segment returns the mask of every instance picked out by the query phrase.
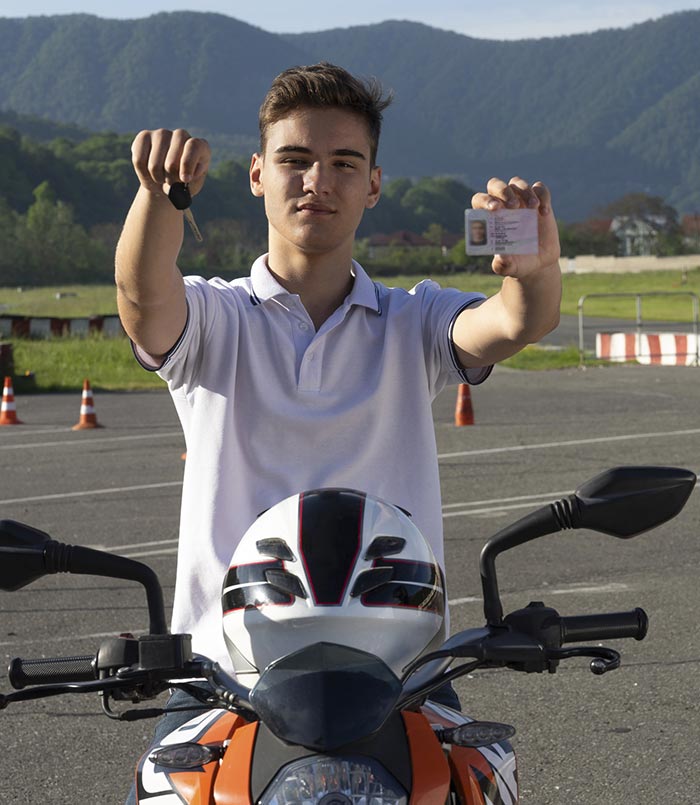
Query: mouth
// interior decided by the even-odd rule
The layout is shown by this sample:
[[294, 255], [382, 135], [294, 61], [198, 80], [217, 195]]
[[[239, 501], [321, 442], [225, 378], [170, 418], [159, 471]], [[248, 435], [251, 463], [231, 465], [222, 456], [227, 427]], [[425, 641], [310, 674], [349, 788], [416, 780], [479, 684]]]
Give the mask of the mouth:
[[297, 205], [297, 211], [300, 212], [312, 215], [331, 215], [335, 213], [335, 209], [320, 203], [305, 203]]

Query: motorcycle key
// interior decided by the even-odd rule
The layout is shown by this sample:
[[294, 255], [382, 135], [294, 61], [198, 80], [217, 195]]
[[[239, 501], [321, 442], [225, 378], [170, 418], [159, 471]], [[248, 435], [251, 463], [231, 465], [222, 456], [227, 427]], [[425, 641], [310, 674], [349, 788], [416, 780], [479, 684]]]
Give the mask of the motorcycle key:
[[168, 193], [168, 197], [175, 208], [182, 211], [187, 222], [197, 242], [203, 242], [203, 237], [197, 225], [191, 210], [192, 198], [187, 183], [178, 182], [171, 185]]

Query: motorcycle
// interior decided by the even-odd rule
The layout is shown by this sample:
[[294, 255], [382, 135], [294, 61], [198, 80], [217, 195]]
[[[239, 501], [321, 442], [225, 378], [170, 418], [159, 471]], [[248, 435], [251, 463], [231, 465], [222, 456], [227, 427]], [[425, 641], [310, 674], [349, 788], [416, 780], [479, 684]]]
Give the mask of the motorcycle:
[[[600, 474], [569, 495], [540, 508], [497, 533], [485, 544], [479, 560], [486, 625], [457, 633], [438, 645], [418, 646], [413, 659], [396, 672], [385, 659], [356, 645], [323, 637], [287, 651], [259, 670], [251, 687], [207, 657], [192, 653], [190, 635], [168, 633], [161, 587], [155, 572], [142, 563], [102, 551], [59, 543], [43, 532], [12, 520], [0, 521], [0, 589], [14, 592], [46, 574], [67, 572], [138, 581], [146, 591], [150, 632], [140, 637], [124, 635], [103, 640], [95, 655], [11, 661], [7, 675], [14, 691], [0, 695], [0, 710], [13, 703], [72, 693], [97, 693], [106, 716], [128, 721], [159, 716], [163, 708], [133, 707], [173, 688], [188, 692], [201, 703], [194, 717], [165, 737], [138, 762], [136, 775], [138, 801], [150, 805], [200, 804], [241, 805], [514, 805], [519, 802], [518, 774], [511, 725], [473, 719], [428, 697], [447, 683], [480, 668], [504, 668], [521, 673], [555, 673], [561, 661], [588, 657], [593, 674], [604, 675], [620, 666], [620, 653], [598, 643], [623, 638], [644, 639], [649, 619], [640, 607], [627, 612], [564, 616], [538, 600], [504, 616], [495, 565], [499, 554], [538, 538], [568, 529], [589, 529], [626, 540], [670, 520], [681, 511], [696, 484], [696, 476], [689, 470], [665, 467], [619, 467]], [[360, 572], [349, 594], [359, 598], [387, 588], [406, 605], [414, 606], [410, 582], [397, 576], [398, 562], [386, 558], [401, 549], [400, 536], [380, 536], [368, 552], [372, 568]], [[263, 583], [278, 597], [306, 595], [285, 570], [280, 540], [264, 539], [255, 543], [262, 553], [276, 557], [263, 572]], [[424, 608], [436, 606], [430, 583], [418, 582]], [[232, 586], [230, 577], [224, 586], [229, 596], [261, 586], [257, 581]], [[260, 601], [249, 602], [239, 610], [260, 609]], [[390, 631], [381, 640], [392, 642]]]

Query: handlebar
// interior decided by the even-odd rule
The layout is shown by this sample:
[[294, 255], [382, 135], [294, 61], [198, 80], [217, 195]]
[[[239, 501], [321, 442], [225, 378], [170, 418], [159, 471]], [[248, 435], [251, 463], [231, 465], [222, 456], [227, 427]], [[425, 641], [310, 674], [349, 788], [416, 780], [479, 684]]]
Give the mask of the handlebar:
[[633, 638], [641, 641], [647, 634], [649, 622], [648, 616], [642, 608], [637, 608], [626, 612], [578, 616], [560, 617], [561, 643], [605, 641], [620, 638]]
[[[586, 656], [594, 658], [590, 668], [596, 675], [619, 667], [619, 654], [612, 649], [590, 646], [562, 648], [565, 643], [592, 643], [619, 638], [644, 639], [648, 628], [648, 617], [640, 607], [627, 612], [563, 617], [540, 602], [533, 602], [523, 609], [510, 613], [501, 626], [468, 630], [454, 636], [440, 649], [420, 657], [406, 668], [401, 681], [405, 684], [421, 666], [439, 661], [440, 668], [433, 667], [427, 679], [415, 678], [407, 685], [399, 702], [402, 706], [424, 698], [426, 692], [479, 666], [507, 667], [517, 671], [554, 673], [560, 660]], [[211, 683], [213, 695], [227, 708], [250, 710], [249, 692], [215, 663], [202, 656], [193, 657], [187, 650], [189, 635], [162, 635], [126, 640], [119, 638], [105, 642], [96, 656], [91, 655], [31, 660], [16, 658], [10, 664], [8, 671], [9, 681], [18, 693], [0, 696], [0, 710], [11, 702], [64, 693], [96, 690], [111, 691], [119, 698], [126, 696], [134, 702], [151, 697], [177, 681], [202, 677]], [[449, 664], [457, 658], [474, 660], [447, 672]], [[26, 691], [21, 689], [31, 685], [37, 686]], [[140, 649], [134, 653], [135, 643]]]
[[52, 684], [58, 682], [79, 682], [95, 680], [97, 676], [96, 669], [96, 659], [94, 655], [85, 655], [61, 658], [37, 659], [28, 659], [16, 658], [11, 661], [8, 668], [8, 678], [13, 688], [20, 690], [30, 685]]

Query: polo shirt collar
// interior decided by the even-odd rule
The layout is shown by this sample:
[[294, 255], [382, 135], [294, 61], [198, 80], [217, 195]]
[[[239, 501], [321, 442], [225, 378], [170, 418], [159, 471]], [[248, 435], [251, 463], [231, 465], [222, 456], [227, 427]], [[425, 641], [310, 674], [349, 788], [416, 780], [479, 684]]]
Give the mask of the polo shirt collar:
[[[291, 299], [296, 296], [285, 289], [275, 278], [271, 273], [267, 265], [267, 254], [259, 257], [254, 263], [251, 270], [251, 301], [255, 304], [259, 304], [269, 300], [275, 300], [287, 307]], [[344, 302], [348, 306], [356, 305], [363, 306], [381, 315], [381, 306], [378, 292], [375, 284], [360, 265], [360, 264], [352, 260], [352, 269], [355, 279], [350, 293]]]

